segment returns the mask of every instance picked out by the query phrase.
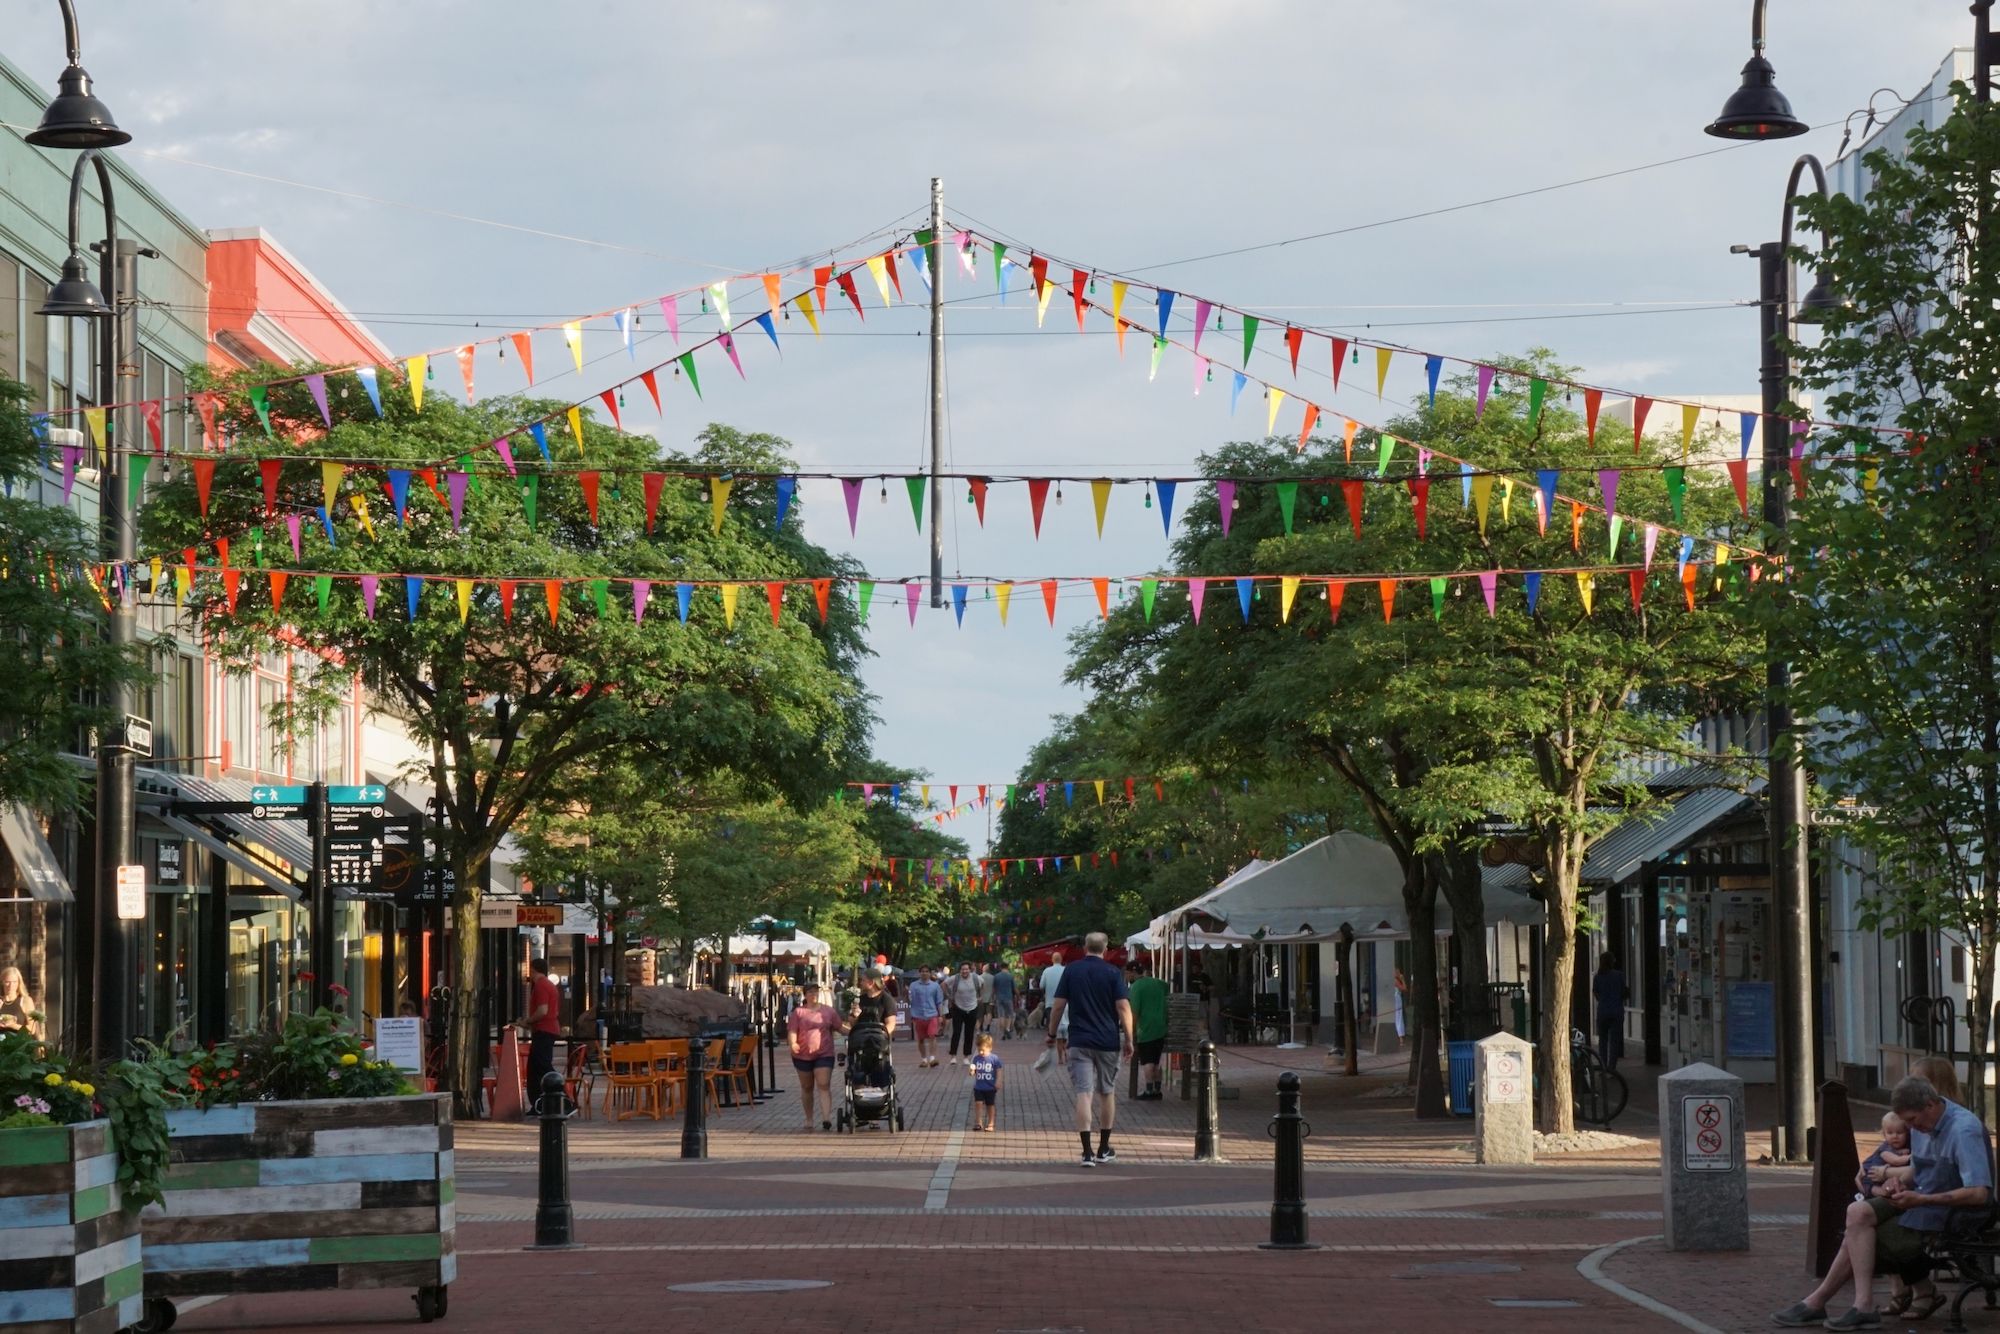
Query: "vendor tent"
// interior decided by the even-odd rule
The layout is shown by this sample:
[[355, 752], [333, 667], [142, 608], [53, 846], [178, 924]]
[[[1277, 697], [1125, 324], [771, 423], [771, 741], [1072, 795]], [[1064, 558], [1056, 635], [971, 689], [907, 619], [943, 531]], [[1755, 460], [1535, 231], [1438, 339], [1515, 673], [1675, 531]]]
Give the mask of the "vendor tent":
[[[769, 944], [770, 953], [777, 958], [823, 957], [830, 955], [830, 944], [802, 930], [798, 930], [788, 939], [781, 938]], [[751, 956], [760, 960], [766, 956], [767, 942], [763, 935], [739, 935], [728, 938], [728, 953], [733, 957]]]

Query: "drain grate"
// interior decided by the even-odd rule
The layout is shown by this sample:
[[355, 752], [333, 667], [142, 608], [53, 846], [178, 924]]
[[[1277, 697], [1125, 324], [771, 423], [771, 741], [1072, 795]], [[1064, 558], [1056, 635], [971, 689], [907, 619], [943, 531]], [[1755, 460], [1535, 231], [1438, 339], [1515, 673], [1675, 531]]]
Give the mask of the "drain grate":
[[1484, 1275], [1521, 1272], [1522, 1266], [1498, 1261], [1468, 1260], [1434, 1262], [1417, 1265], [1401, 1273], [1397, 1277], [1410, 1278], [1462, 1275]]
[[1531, 1219], [1540, 1220], [1563, 1220], [1584, 1219], [1596, 1217], [1591, 1211], [1566, 1209], [1519, 1209], [1495, 1211], [1492, 1217], [1499, 1218]]
[[686, 1293], [729, 1294], [740, 1293], [763, 1293], [814, 1289], [832, 1286], [831, 1281], [794, 1279], [743, 1279], [696, 1282], [670, 1285], [670, 1291]]
[[1560, 1309], [1581, 1307], [1581, 1303], [1573, 1299], [1551, 1298], [1490, 1298], [1489, 1303], [1497, 1308], [1516, 1309]]

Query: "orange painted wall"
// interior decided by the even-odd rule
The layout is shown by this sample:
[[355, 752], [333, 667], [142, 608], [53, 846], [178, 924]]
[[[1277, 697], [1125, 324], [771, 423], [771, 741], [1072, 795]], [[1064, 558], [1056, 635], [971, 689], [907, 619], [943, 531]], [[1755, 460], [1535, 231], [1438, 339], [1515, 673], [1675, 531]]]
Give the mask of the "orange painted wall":
[[386, 360], [388, 352], [267, 238], [213, 239], [207, 253], [207, 277], [210, 288], [208, 337], [210, 365], [219, 369], [235, 366], [237, 360], [216, 341], [222, 332], [272, 361], [289, 359], [257, 338], [250, 328], [252, 317], [260, 311], [306, 350], [312, 359], [337, 366]]

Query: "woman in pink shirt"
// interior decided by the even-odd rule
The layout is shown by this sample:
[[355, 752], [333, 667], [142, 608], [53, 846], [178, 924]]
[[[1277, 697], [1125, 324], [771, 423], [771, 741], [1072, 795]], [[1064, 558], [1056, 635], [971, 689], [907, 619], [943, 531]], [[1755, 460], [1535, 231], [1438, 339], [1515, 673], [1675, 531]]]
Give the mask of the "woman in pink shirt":
[[792, 1062], [800, 1078], [806, 1131], [813, 1129], [816, 1089], [825, 1115], [819, 1124], [822, 1131], [831, 1130], [834, 1104], [831, 1082], [835, 1061], [833, 1040], [841, 1025], [841, 1018], [834, 1008], [821, 1002], [819, 983], [809, 980], [803, 987], [803, 1002], [792, 1011], [787, 1021], [788, 1041]]

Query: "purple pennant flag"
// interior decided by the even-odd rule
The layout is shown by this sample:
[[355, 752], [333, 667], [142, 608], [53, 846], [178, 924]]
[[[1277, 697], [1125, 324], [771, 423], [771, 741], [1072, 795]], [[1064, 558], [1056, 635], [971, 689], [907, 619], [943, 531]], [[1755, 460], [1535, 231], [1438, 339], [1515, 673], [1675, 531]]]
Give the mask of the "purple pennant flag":
[[331, 427], [331, 422], [324, 374], [315, 373], [306, 376], [306, 384], [325, 425]]
[[1216, 487], [1222, 532], [1226, 538], [1229, 534], [1234, 514], [1236, 484], [1232, 481], [1217, 481]]
[[906, 601], [910, 623], [913, 627], [917, 616], [918, 604], [921, 591], [919, 585], [912, 583], [905, 586]]
[[295, 561], [302, 560], [301, 537], [302, 516], [296, 513], [286, 514], [286, 523]]
[[650, 594], [650, 580], [633, 580], [632, 591], [635, 623], [642, 623]]
[[1039, 804], [1045, 809], [1047, 804], [1047, 782], [1037, 782], [1035, 792]]
[[1477, 369], [1475, 416], [1476, 421], [1482, 416], [1496, 373], [1495, 367], [1480, 365]]
[[1037, 874], [1045, 873], [1046, 869], [1046, 859], [1042, 857], [1036, 857]]
[[81, 446], [63, 445], [61, 451], [63, 478], [62, 496], [65, 504], [69, 501], [74, 484], [77, 469], [81, 460], [83, 451]]
[[1193, 345], [1194, 352], [1198, 354], [1201, 340], [1207, 324], [1213, 309], [1212, 303], [1205, 300], [1197, 299]]
[[1615, 511], [1615, 502], [1620, 478], [1619, 469], [1603, 469], [1597, 474], [1607, 516]]
[[454, 470], [447, 473], [447, 487], [454, 530], [458, 530], [462, 521], [462, 515], [469, 479], [468, 473]]
[[369, 620], [374, 618], [379, 579], [374, 575], [362, 575], [359, 580], [365, 611]]
[[509, 441], [503, 437], [492, 442], [492, 446], [498, 454], [511, 477], [517, 475], [517, 469]]
[[1193, 620], [1198, 626], [1202, 615], [1206, 580], [1202, 578], [1192, 578], [1187, 581]]
[[858, 508], [864, 479], [856, 478], [842, 478], [842, 484], [847, 511], [850, 519], [850, 535], [855, 536], [858, 521]]
[[724, 331], [718, 335], [717, 340], [725, 351], [741, 379], [747, 379], [743, 371], [738, 353], [732, 338], [728, 332]]
[[1752, 439], [1757, 427], [1758, 418], [1756, 414], [1745, 412], [1740, 415], [1741, 450], [1741, 458], [1748, 460]]
[[1496, 614], [1497, 572], [1488, 571], [1478, 574], [1478, 580], [1490, 618]]

